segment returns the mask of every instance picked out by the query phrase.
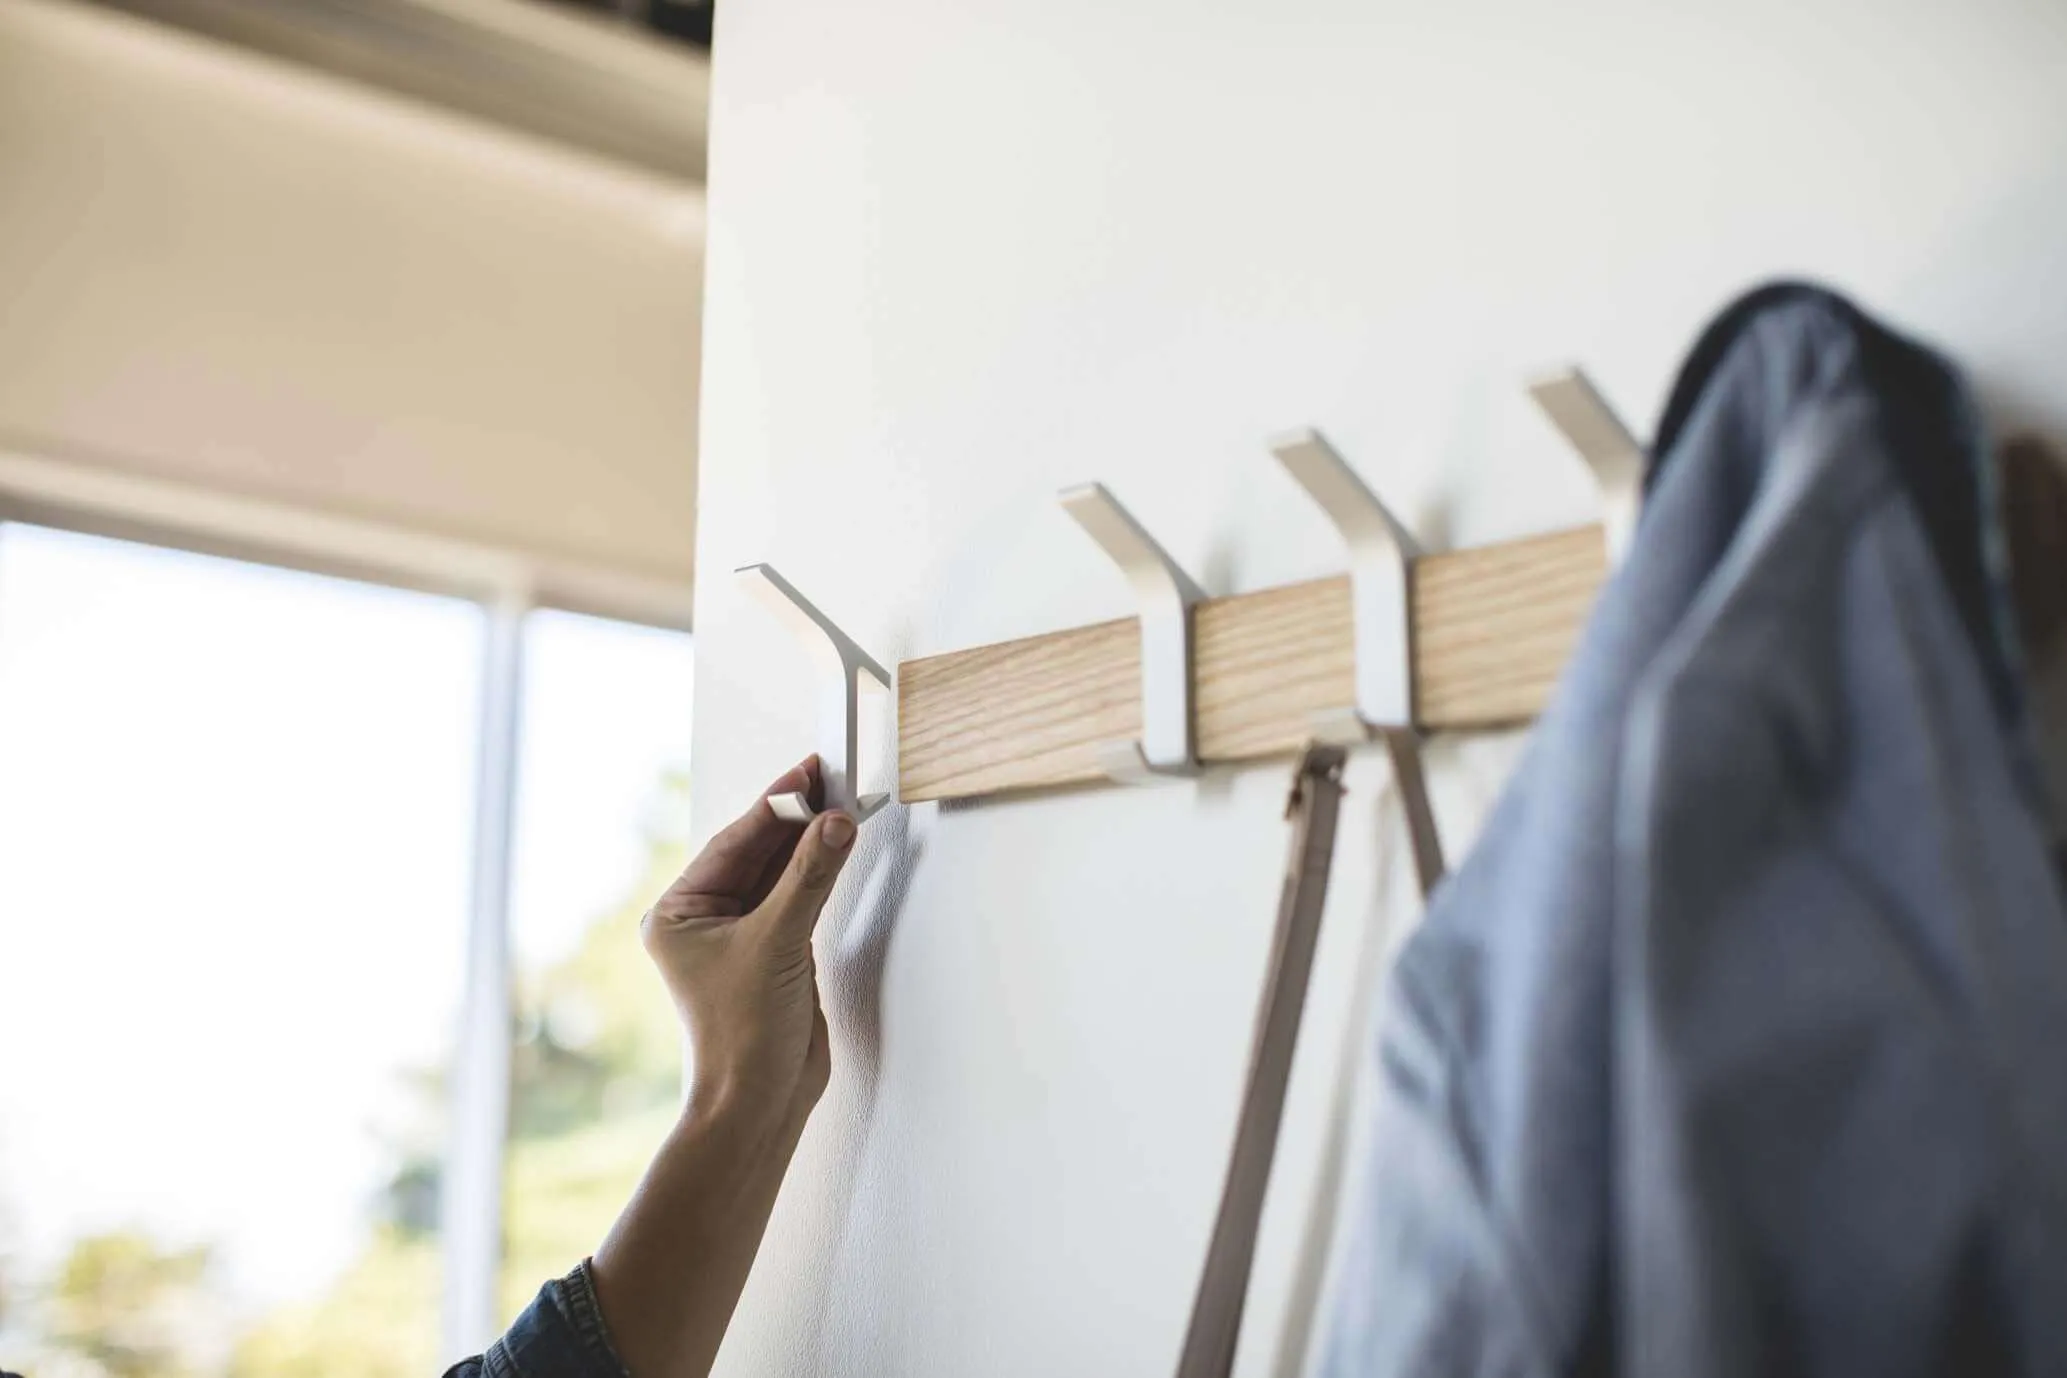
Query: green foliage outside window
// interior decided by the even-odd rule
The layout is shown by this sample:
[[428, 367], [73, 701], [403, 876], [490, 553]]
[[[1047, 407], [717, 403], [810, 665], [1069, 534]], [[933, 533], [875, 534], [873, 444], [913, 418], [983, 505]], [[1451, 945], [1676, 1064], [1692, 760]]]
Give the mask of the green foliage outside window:
[[[50, 1378], [417, 1378], [438, 1371], [439, 1248], [435, 1232], [444, 1078], [413, 1076], [425, 1112], [414, 1141], [394, 1146], [396, 1160], [363, 1250], [320, 1297], [239, 1322], [212, 1286], [212, 1256], [206, 1246], [169, 1247], [138, 1232], [119, 1231], [78, 1239], [53, 1276], [36, 1286], [0, 1277], [0, 1333], [40, 1333], [45, 1355], [0, 1355], [0, 1362]], [[567, 1271], [595, 1248], [674, 1118], [680, 1090], [680, 1029], [637, 941], [638, 918], [686, 860], [679, 842], [651, 838], [646, 870], [621, 905], [591, 923], [573, 953], [545, 969], [520, 974], [516, 990], [510, 1125], [505, 1181], [505, 1257], [500, 1298], [505, 1320], [512, 1319], [544, 1281]], [[663, 782], [663, 813], [679, 814], [687, 779], [673, 775]]]

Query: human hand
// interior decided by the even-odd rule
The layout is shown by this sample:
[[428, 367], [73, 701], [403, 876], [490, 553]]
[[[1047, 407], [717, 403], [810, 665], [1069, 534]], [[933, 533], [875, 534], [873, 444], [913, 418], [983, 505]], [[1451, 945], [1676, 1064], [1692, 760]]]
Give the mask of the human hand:
[[811, 942], [816, 921], [852, 846], [857, 826], [846, 813], [827, 813], [803, 827], [776, 819], [765, 797], [791, 791], [822, 798], [817, 760], [812, 757], [777, 780], [741, 817], [716, 835], [644, 917], [640, 932], [690, 1034], [692, 1075], [689, 1104], [591, 1262], [597, 1300], [622, 1362], [641, 1378], [706, 1378], [751, 1266], [804, 1122], [826, 1087], [830, 1068], [827, 1027], [820, 1007]]
[[784, 1126], [800, 1126], [825, 1089], [831, 1069], [827, 1030], [818, 995], [812, 939], [816, 921], [850, 851], [857, 827], [849, 815], [832, 811], [803, 826], [776, 819], [766, 796], [801, 790], [816, 802], [822, 791], [815, 755], [783, 775], [740, 817], [716, 835], [647, 913], [641, 924], [642, 943], [660, 971], [690, 1037], [691, 1104], [727, 1109]]

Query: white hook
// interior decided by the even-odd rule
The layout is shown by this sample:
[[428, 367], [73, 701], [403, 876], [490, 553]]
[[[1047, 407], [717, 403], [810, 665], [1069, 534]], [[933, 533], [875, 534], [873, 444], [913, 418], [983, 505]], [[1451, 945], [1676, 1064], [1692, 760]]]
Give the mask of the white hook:
[[1603, 496], [1603, 526], [1610, 566], [1619, 565], [1633, 535], [1639, 514], [1646, 461], [1644, 449], [1585, 373], [1574, 365], [1536, 379], [1528, 387], [1536, 404], [1593, 473]]
[[1064, 509], [1122, 570], [1135, 591], [1140, 632], [1142, 734], [1139, 739], [1101, 743], [1096, 750], [1101, 767], [1110, 777], [1125, 783], [1154, 783], [1161, 777], [1195, 773], [1191, 608], [1204, 597], [1203, 592], [1102, 484], [1090, 483], [1063, 490], [1058, 497]]
[[[825, 808], [845, 810], [858, 822], [866, 820], [889, 799], [888, 793], [859, 794], [858, 743], [860, 732], [859, 700], [865, 678], [874, 681], [876, 691], [888, 696], [892, 678], [881, 666], [770, 565], [763, 563], [741, 567], [735, 572], [744, 587], [788, 625], [826, 677], [822, 685], [817, 748]], [[778, 817], [794, 822], [806, 822], [816, 815], [805, 793], [770, 796], [770, 806]]]
[[1340, 744], [1359, 744], [1377, 737], [1386, 745], [1402, 801], [1422, 892], [1426, 896], [1442, 878], [1444, 867], [1439, 835], [1428, 798], [1415, 717], [1410, 563], [1422, 553], [1414, 536], [1317, 431], [1305, 428], [1274, 439], [1269, 447], [1288, 473], [1315, 499], [1342, 535], [1350, 556], [1355, 701], [1351, 707], [1317, 711], [1311, 720], [1316, 738]]
[[1358, 719], [1353, 734], [1347, 725], [1326, 740], [1362, 742], [1369, 739], [1362, 727], [1412, 725], [1413, 688], [1408, 564], [1422, 553], [1416, 539], [1317, 431], [1305, 428], [1273, 439], [1269, 447], [1286, 470], [1324, 510], [1346, 542], [1350, 558], [1355, 656], [1353, 709], [1332, 711]]

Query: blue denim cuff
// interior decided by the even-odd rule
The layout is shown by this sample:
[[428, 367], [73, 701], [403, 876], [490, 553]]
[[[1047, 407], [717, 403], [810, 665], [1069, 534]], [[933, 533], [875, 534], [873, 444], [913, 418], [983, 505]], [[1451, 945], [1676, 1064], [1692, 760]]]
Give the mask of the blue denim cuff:
[[586, 1260], [563, 1278], [547, 1283], [503, 1337], [488, 1349], [471, 1371], [464, 1364], [454, 1372], [464, 1375], [475, 1371], [487, 1378], [631, 1378], [610, 1341], [596, 1297], [590, 1263]]

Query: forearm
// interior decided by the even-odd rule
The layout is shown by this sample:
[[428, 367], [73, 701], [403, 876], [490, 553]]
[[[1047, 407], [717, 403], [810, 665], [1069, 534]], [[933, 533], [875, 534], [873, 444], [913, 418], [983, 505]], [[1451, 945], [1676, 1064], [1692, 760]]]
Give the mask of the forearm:
[[[748, 1276], [802, 1128], [830, 1077], [828, 1031], [817, 998], [812, 932], [857, 835], [853, 819], [835, 810], [822, 813], [802, 830], [776, 816], [765, 795], [713, 839], [645, 916], [640, 933], [684, 1018], [696, 1065], [689, 1104], [591, 1263], [595, 1297], [616, 1354], [634, 1378], [706, 1378]], [[821, 794], [818, 761], [814, 757], [781, 777], [766, 794]]]
[[749, 1272], [803, 1124], [804, 1113], [770, 1116], [765, 1108], [714, 1095], [701, 1104], [694, 1098], [668, 1137], [592, 1262], [596, 1294], [615, 1347], [635, 1378], [706, 1378]]

